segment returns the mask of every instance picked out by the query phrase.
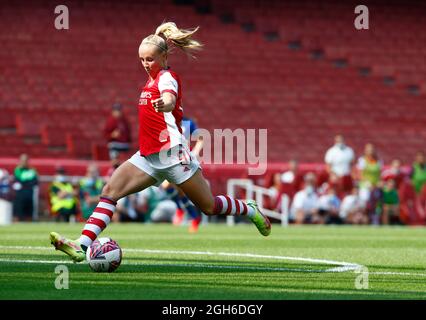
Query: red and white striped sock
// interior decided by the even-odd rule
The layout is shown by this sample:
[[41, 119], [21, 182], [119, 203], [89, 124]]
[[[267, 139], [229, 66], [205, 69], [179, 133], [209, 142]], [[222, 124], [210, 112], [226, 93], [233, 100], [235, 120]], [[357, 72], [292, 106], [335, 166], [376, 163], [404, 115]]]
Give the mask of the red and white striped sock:
[[251, 217], [255, 214], [255, 210], [242, 201], [234, 199], [226, 195], [224, 196], [220, 195], [215, 197], [215, 201], [214, 212], [215, 214], [234, 215], [247, 215]]
[[116, 202], [108, 198], [104, 197], [100, 197], [100, 201], [92, 214], [87, 221], [85, 226], [79, 239], [80, 244], [89, 247], [92, 243], [98, 236], [106, 227], [110, 222], [112, 217], [115, 210]]

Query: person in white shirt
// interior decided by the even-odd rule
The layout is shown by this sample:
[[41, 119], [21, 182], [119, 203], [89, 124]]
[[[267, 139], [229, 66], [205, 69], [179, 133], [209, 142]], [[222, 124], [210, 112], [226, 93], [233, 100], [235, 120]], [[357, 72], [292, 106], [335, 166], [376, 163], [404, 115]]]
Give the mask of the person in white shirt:
[[354, 224], [368, 224], [368, 217], [366, 213], [366, 203], [360, 195], [358, 186], [354, 185], [352, 192], [343, 198], [340, 208], [339, 216], [345, 223]]
[[282, 183], [286, 183], [290, 184], [294, 182], [296, 179], [298, 168], [298, 164], [296, 160], [290, 160], [288, 170], [281, 174], [281, 179]]
[[344, 192], [348, 192], [352, 189], [353, 183], [352, 176], [352, 169], [355, 159], [355, 155], [353, 149], [345, 144], [344, 137], [339, 134], [335, 136], [335, 143], [332, 147], [328, 149], [325, 155], [325, 162], [327, 166], [327, 171], [335, 173], [340, 179], [340, 184], [339, 188]]
[[306, 222], [310, 222], [315, 223], [318, 219], [318, 196], [315, 189], [316, 177], [314, 173], [309, 172], [305, 175], [304, 180], [304, 188], [296, 193], [293, 199], [290, 212], [290, 219], [294, 221], [297, 224], [301, 224]]

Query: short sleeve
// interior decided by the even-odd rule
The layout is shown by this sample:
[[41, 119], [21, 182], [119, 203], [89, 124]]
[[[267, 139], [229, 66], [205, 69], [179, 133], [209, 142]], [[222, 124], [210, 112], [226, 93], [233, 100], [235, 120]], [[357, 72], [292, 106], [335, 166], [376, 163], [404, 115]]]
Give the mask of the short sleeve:
[[170, 72], [164, 72], [164, 73], [160, 75], [160, 78], [158, 84], [158, 88], [160, 92], [161, 93], [165, 92], [169, 92], [173, 94], [177, 97], [178, 95], [178, 83], [176, 79], [172, 76]]

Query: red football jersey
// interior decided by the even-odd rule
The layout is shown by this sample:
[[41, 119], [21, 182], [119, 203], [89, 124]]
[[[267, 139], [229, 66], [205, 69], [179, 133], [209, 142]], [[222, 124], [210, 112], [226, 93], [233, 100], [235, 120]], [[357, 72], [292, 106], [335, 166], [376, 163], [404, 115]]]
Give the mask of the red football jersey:
[[[181, 124], [183, 114], [181, 85], [180, 80], [177, 74], [169, 69], [159, 72], [156, 78], [152, 81], [148, 80], [143, 89], [139, 101], [139, 136], [140, 152], [142, 156], [147, 156], [175, 146], [181, 144], [185, 143], [185, 139], [182, 133]], [[162, 92], [170, 92], [176, 96], [176, 102], [175, 107], [172, 112], [157, 112], [152, 105], [151, 101], [160, 98]]]

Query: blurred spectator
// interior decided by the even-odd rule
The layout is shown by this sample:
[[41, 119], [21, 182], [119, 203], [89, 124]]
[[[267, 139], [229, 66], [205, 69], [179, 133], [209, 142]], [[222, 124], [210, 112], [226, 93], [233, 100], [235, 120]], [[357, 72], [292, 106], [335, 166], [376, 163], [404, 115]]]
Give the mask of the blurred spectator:
[[[271, 198], [275, 200], [272, 200], [271, 203], [276, 203], [277, 199], [281, 192], [282, 186], [281, 174], [278, 172], [277, 172], [273, 174], [272, 179], [272, 186], [269, 188], [271, 197]], [[275, 209], [271, 207], [270, 209]]]
[[290, 184], [294, 183], [298, 175], [298, 164], [296, 160], [290, 160], [288, 164], [288, 170], [281, 174], [281, 180], [283, 183], [287, 183]]
[[339, 198], [344, 196], [341, 189], [340, 179], [334, 172], [330, 172], [329, 176], [328, 174], [328, 180], [323, 183], [322, 183], [318, 189], [318, 193], [320, 196], [326, 194], [330, 188], [333, 188]]
[[7, 170], [5, 169], [1, 169], [0, 167], [0, 197], [1, 199], [10, 200], [11, 198], [11, 178]]
[[58, 166], [54, 180], [51, 184], [49, 188], [49, 192], [51, 208], [51, 212], [55, 217], [57, 221], [62, 221], [69, 222], [71, 217], [76, 215], [77, 211], [77, 192], [71, 182], [69, 181], [64, 168]]
[[15, 192], [15, 197], [13, 206], [14, 208], [14, 219], [20, 221], [31, 221], [36, 215], [38, 200], [38, 176], [37, 171], [29, 166], [29, 158], [27, 154], [22, 154], [20, 157], [18, 166], [15, 168], [12, 187]]
[[115, 215], [117, 219], [113, 221], [126, 222], [144, 222], [143, 212], [138, 212], [136, 205], [137, 198], [137, 194], [132, 194], [118, 200], [116, 208]]
[[331, 187], [327, 190], [325, 194], [321, 195], [318, 200], [318, 215], [320, 220], [319, 223], [334, 224], [341, 224], [342, 221], [339, 215], [340, 204], [341, 202], [339, 198], [336, 193], [336, 189]]
[[[418, 209], [417, 211], [418, 219], [423, 224], [425, 224], [426, 222], [426, 185], [424, 186], [423, 187], [421, 193], [417, 197], [416, 201], [417, 201], [416, 205]], [[401, 200], [401, 204], [402, 206], [402, 202]]]
[[80, 204], [81, 210], [84, 220], [87, 220], [93, 212], [99, 202], [99, 198], [101, 194], [104, 183], [103, 179], [99, 176], [99, 172], [98, 167], [94, 164], [90, 164], [87, 168], [86, 176], [79, 182], [80, 192]]
[[384, 185], [382, 180], [380, 180], [375, 187], [371, 190], [369, 198], [366, 205], [367, 213], [370, 223], [376, 225], [380, 224], [380, 218], [382, 214], [383, 208], [383, 187]]
[[315, 189], [316, 177], [314, 173], [310, 172], [305, 175], [304, 180], [304, 188], [296, 193], [293, 199], [291, 206], [290, 215], [290, 219], [297, 224], [308, 223], [316, 223], [320, 221], [318, 214], [318, 196]]
[[5, 224], [10, 224], [13, 219], [13, 207], [11, 199], [12, 199], [12, 189], [10, 185], [10, 176], [6, 169], [0, 169], [0, 225]]
[[131, 134], [130, 125], [122, 110], [121, 104], [115, 103], [112, 107], [112, 111], [105, 125], [104, 132], [106, 140], [107, 138], [110, 159], [116, 158], [120, 152], [127, 152], [130, 148], [131, 138]]
[[175, 201], [169, 199], [167, 192], [161, 187], [157, 188], [152, 186], [138, 193], [137, 194], [137, 208], [139, 212], [144, 212], [145, 216], [145, 221], [158, 222], [172, 222], [174, 216], [177, 208]]
[[369, 196], [372, 189], [376, 186], [379, 181], [381, 177], [382, 162], [379, 159], [375, 148], [372, 143], [368, 143], [365, 145], [364, 154], [357, 160], [357, 165], [359, 181], [360, 195], [364, 201], [368, 201]]
[[423, 187], [426, 183], [426, 160], [425, 155], [423, 151], [419, 151], [416, 155], [415, 160], [412, 166], [411, 172], [410, 174], [412, 182], [415, 188], [416, 193], [419, 194], [422, 190]]
[[288, 170], [282, 173], [277, 172], [272, 175], [272, 184], [269, 188], [271, 193], [270, 192], [270, 197], [264, 197], [263, 204], [264, 207], [273, 210], [281, 211], [281, 202], [283, 194], [287, 195], [290, 199], [294, 197], [295, 193], [300, 190], [300, 186], [302, 185], [303, 181], [303, 175], [299, 172], [297, 160], [290, 160], [288, 164]]
[[344, 223], [353, 224], [368, 224], [368, 217], [365, 211], [366, 203], [361, 198], [359, 194], [359, 189], [357, 185], [354, 185], [353, 189], [352, 189], [351, 193], [344, 197], [341, 204], [340, 211], [339, 215]]
[[382, 224], [386, 225], [390, 223], [393, 224], [401, 224], [400, 216], [399, 203], [400, 203], [398, 193], [395, 187], [395, 181], [392, 179], [390, 179], [385, 182], [383, 189], [383, 203], [382, 220]]
[[394, 179], [397, 190], [399, 188], [404, 179], [404, 174], [401, 169], [401, 161], [398, 159], [393, 159], [391, 163], [390, 167], [384, 170], [383, 171], [381, 177], [384, 181], [386, 181], [390, 179]]
[[327, 168], [328, 173], [334, 172], [339, 178], [340, 188], [338, 188], [344, 192], [349, 192], [352, 188], [353, 183], [351, 173], [352, 175], [352, 166], [354, 162], [355, 157], [353, 149], [346, 145], [344, 141], [344, 137], [339, 134], [335, 136], [335, 143], [332, 147], [328, 149], [325, 155], [325, 161]]
[[298, 162], [295, 160], [290, 160], [288, 170], [281, 174], [281, 182], [282, 184], [281, 189], [281, 193], [285, 193], [291, 197], [293, 197], [296, 192], [300, 189], [303, 182], [303, 175], [300, 173], [299, 168]]
[[275, 172], [269, 177], [271, 178], [266, 180], [270, 180], [270, 183], [265, 182], [265, 186], [269, 189], [269, 195], [263, 195], [263, 202], [262, 207], [271, 210], [280, 210], [276, 208], [278, 207], [277, 206], [280, 202], [280, 198], [282, 194], [282, 191], [283, 185], [281, 181], [281, 173], [279, 172]]
[[412, 183], [409, 177], [402, 181], [398, 189], [399, 203], [400, 210], [400, 214], [399, 218], [403, 224], [411, 224], [421, 222], [423, 215], [422, 209], [418, 206], [422, 204], [420, 204], [420, 200], [419, 195], [417, 195], [413, 184]]
[[10, 178], [8, 171], [0, 168], [0, 225], [9, 224], [13, 221], [13, 208], [11, 200], [12, 198]]

